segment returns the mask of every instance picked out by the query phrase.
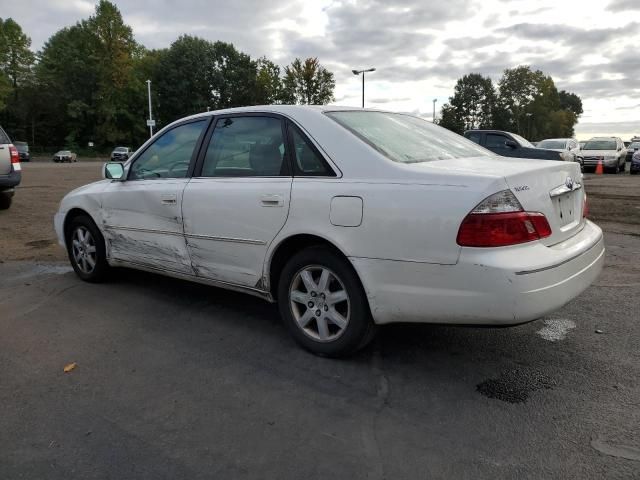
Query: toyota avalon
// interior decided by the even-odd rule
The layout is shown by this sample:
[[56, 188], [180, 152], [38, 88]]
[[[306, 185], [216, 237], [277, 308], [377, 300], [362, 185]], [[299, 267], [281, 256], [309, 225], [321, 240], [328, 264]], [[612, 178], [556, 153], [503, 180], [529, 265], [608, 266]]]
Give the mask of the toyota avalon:
[[396, 322], [416, 322], [505, 326], [531, 321], [556, 310], [585, 290], [601, 271], [604, 255], [602, 230], [587, 218], [587, 201], [579, 165], [573, 162], [543, 161], [501, 157], [462, 137], [415, 116], [381, 111], [331, 107], [271, 106], [238, 108], [194, 115], [166, 126], [123, 163], [111, 162], [104, 166], [104, 180], [74, 190], [63, 199], [54, 222], [60, 244], [66, 247], [73, 270], [86, 282], [104, 281], [111, 267], [126, 266], [243, 292], [277, 303], [284, 322], [298, 344], [319, 355], [338, 356], [356, 351], [372, 338], [376, 326]]

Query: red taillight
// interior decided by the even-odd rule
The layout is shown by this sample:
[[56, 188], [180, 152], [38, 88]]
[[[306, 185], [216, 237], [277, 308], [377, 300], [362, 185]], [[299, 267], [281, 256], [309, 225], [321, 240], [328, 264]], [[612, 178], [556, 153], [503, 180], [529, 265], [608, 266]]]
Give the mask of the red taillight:
[[521, 212], [491, 213], [471, 213], [463, 220], [458, 233], [457, 242], [460, 246], [475, 247], [499, 247], [523, 243], [541, 239], [551, 235], [551, 228], [543, 213], [519, 211]]
[[585, 218], [588, 216], [589, 212], [589, 210], [587, 198], [586, 194], [584, 195], [583, 208], [583, 218]]
[[9, 149], [11, 161], [12, 165], [20, 162], [19, 157], [19, 153], [17, 149], [14, 145], [9, 145]]

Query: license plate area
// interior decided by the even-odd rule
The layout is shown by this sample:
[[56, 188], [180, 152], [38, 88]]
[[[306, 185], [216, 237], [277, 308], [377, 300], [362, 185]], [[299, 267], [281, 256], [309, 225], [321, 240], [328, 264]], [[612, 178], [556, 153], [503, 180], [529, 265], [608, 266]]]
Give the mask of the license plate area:
[[574, 192], [568, 192], [568, 193], [560, 195], [554, 198], [553, 199], [554, 206], [560, 226], [565, 226], [574, 221], [576, 209], [574, 198]]

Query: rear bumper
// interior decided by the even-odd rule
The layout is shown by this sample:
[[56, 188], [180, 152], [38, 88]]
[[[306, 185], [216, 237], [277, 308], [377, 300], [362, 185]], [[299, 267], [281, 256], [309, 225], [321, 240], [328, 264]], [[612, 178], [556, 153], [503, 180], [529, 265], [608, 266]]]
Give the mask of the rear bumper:
[[21, 180], [21, 171], [15, 171], [15, 170], [6, 175], [0, 175], [0, 190], [4, 190], [3, 191], [11, 189], [16, 186], [20, 184]]
[[355, 258], [351, 259], [363, 282], [368, 296], [374, 321], [379, 324], [399, 322], [466, 324], [504, 326], [518, 324], [539, 318], [558, 309], [584, 291], [598, 276], [603, 266], [605, 249], [601, 229], [587, 220], [582, 231], [566, 241], [549, 248], [538, 242], [497, 249], [463, 248], [457, 265], [441, 265]]

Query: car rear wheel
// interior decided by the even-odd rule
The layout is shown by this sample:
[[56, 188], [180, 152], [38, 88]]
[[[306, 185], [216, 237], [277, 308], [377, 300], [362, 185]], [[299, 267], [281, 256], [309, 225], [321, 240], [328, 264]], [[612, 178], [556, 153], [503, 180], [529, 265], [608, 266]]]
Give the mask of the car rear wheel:
[[319, 246], [307, 248], [293, 256], [285, 266], [280, 277], [278, 288], [278, 302], [282, 318], [295, 340], [304, 348], [318, 355], [332, 357], [346, 356], [355, 352], [366, 345], [373, 337], [375, 326], [372, 321], [367, 300], [358, 276], [348, 262], [328, 248]]
[[83, 280], [88, 282], [97, 283], [105, 280], [108, 274], [109, 266], [106, 260], [106, 252], [104, 239], [101, 233], [91, 218], [85, 215], [81, 215], [72, 219], [67, 230], [66, 241], [68, 255], [72, 266], [77, 275]]
[[0, 193], [0, 210], [4, 210], [9, 209], [12, 203], [12, 195], [4, 193]]

